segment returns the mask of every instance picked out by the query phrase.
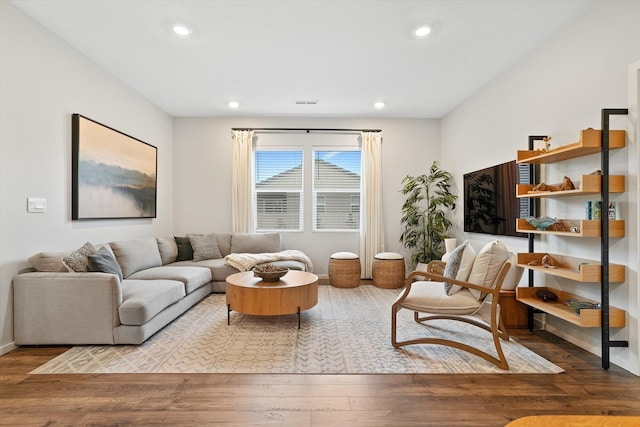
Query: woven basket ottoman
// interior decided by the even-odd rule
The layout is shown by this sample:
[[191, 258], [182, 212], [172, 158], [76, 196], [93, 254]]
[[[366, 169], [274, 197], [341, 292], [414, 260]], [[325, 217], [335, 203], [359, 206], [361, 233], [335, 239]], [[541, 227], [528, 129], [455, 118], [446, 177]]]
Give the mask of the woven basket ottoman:
[[404, 257], [398, 253], [388, 252], [385, 252], [375, 255], [372, 269], [373, 283], [376, 287], [389, 289], [400, 288], [404, 286], [405, 276], [405, 264]]
[[338, 252], [331, 255], [328, 270], [330, 285], [339, 288], [353, 288], [359, 286], [360, 282], [361, 266], [359, 256], [350, 252]]

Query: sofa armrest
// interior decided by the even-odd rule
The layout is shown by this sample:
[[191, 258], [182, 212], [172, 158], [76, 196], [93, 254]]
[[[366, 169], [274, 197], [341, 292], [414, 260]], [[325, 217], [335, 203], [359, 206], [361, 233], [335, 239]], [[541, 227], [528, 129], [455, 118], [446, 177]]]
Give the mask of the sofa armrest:
[[17, 275], [13, 280], [14, 306], [14, 341], [18, 345], [63, 344], [114, 344], [114, 328], [120, 324], [118, 309], [123, 299], [121, 285], [118, 277], [112, 274], [94, 272], [85, 273], [32, 272]]

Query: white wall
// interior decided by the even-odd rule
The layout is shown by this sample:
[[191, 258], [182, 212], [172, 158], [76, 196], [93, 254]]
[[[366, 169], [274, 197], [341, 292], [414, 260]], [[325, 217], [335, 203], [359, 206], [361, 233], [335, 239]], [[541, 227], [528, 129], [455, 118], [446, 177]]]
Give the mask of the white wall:
[[[28, 266], [26, 261], [29, 256], [40, 251], [73, 250], [88, 240], [97, 243], [143, 236], [170, 235], [172, 224], [172, 118], [153, 105], [41, 26], [7, 1], [0, 1], [0, 154], [0, 353], [10, 350], [13, 339], [11, 278], [21, 269]], [[71, 222], [71, 114], [77, 112], [158, 147], [158, 196], [157, 219]], [[42, 214], [26, 213], [26, 200], [28, 196], [47, 198], [47, 212]]]
[[[628, 66], [640, 58], [640, 2], [611, 1], [599, 3], [530, 55], [515, 65], [443, 118], [442, 123], [442, 165], [453, 172], [459, 181], [466, 172], [515, 159], [517, 149], [526, 150], [528, 135], [552, 135], [552, 148], [578, 141], [580, 129], [600, 128], [600, 109], [605, 108], [623, 108], [628, 106], [627, 85]], [[638, 192], [632, 191], [611, 199], [620, 202], [627, 225], [627, 238], [611, 240], [611, 262], [627, 264], [627, 283], [612, 286], [611, 303], [619, 308], [632, 309], [626, 318], [631, 327], [620, 330], [612, 329], [612, 339], [629, 339], [630, 349], [619, 348], [611, 349], [612, 362], [638, 374], [640, 370], [638, 359], [638, 317], [628, 300], [638, 285], [638, 261], [629, 257], [629, 247], [637, 237]], [[599, 260], [599, 240], [550, 237], [536, 241], [536, 251], [562, 254], [570, 251], [571, 255]], [[547, 329], [597, 354], [601, 351], [599, 329], [582, 329], [546, 315]], [[599, 155], [547, 167], [547, 183], [559, 182], [564, 174], [575, 177], [599, 168]], [[612, 153], [610, 171], [626, 175], [632, 184], [638, 177], [628, 175], [628, 171], [638, 159], [638, 144], [632, 137], [627, 147]], [[560, 218], [582, 218], [585, 198], [547, 201], [549, 213]], [[595, 284], [580, 284], [548, 278], [546, 284], [599, 300], [599, 286]], [[464, 233], [458, 228], [455, 235], [470, 238], [477, 247], [489, 240], [491, 236]], [[515, 251], [527, 252], [526, 239], [502, 238]], [[611, 121], [614, 128], [625, 129], [628, 121], [624, 118]], [[462, 208], [457, 213], [456, 223], [462, 224]], [[629, 235], [629, 230], [636, 230], [635, 235]]]
[[[440, 139], [439, 120], [407, 119], [258, 117], [252, 118], [174, 118], [174, 231], [178, 236], [188, 232], [231, 231], [231, 170], [232, 152], [231, 131], [232, 127], [345, 128], [382, 128], [384, 220], [387, 250], [405, 253], [398, 240], [400, 233], [400, 214], [403, 198], [399, 192], [404, 175], [425, 173], [433, 161], [440, 158]], [[318, 274], [326, 274], [329, 257], [335, 251], [350, 251], [358, 253], [358, 236], [354, 233], [313, 233], [309, 230], [301, 233], [282, 233], [283, 248], [301, 249], [309, 255]]]

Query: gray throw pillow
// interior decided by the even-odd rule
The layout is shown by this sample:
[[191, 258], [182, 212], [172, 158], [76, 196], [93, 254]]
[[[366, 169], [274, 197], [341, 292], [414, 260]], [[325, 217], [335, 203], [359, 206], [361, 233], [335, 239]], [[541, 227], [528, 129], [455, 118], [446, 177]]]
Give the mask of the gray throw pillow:
[[[449, 259], [446, 264], [445, 269], [443, 273], [443, 277], [447, 278], [456, 279], [459, 270], [461, 265], [465, 249], [467, 245], [465, 242], [454, 249], [451, 254]], [[444, 284], [447, 295], [453, 295], [452, 289], [455, 283], [446, 282], [445, 280]]]
[[94, 254], [88, 256], [88, 267], [87, 271], [108, 273], [117, 275], [121, 281], [123, 278], [123, 274], [121, 269], [113, 254], [105, 247], [103, 247]]
[[177, 247], [178, 252], [177, 254], [176, 261], [185, 261], [193, 259], [193, 249], [191, 245], [190, 241], [188, 237], [174, 237]]
[[96, 253], [96, 249], [94, 247], [90, 242], [86, 242], [83, 246], [64, 257], [62, 261], [66, 268], [71, 272], [86, 272], [88, 265], [88, 256]]
[[218, 247], [216, 235], [214, 234], [186, 234], [193, 249], [193, 261], [198, 261], [210, 259], [221, 259], [222, 257], [221, 253]]

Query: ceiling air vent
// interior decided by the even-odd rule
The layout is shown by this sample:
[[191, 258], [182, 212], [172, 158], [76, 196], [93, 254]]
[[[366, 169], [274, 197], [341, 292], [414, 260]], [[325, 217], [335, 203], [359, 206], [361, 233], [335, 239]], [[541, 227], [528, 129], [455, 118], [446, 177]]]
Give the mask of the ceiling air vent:
[[296, 100], [295, 103], [297, 105], [316, 105], [318, 102], [318, 100]]

